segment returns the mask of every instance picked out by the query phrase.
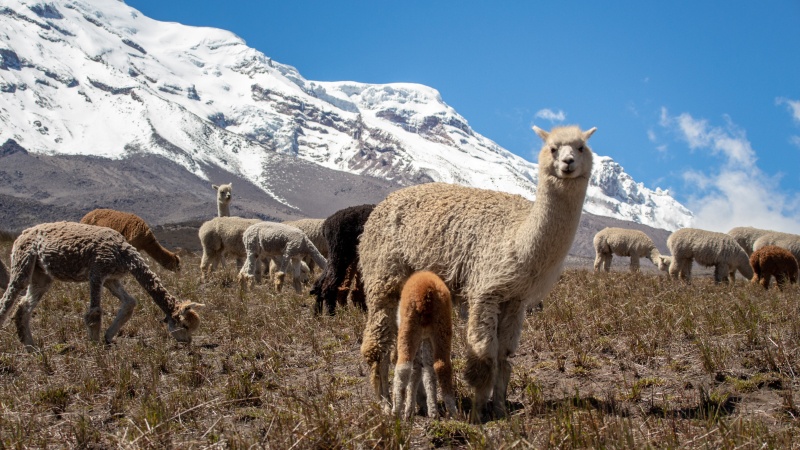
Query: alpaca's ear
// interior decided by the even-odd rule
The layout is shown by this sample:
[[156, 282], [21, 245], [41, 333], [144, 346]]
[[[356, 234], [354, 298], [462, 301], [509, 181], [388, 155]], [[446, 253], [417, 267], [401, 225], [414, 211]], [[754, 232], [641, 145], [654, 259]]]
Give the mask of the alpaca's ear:
[[583, 137], [584, 141], [588, 140], [594, 133], [597, 129], [598, 128], [594, 127], [588, 130], [583, 133]]
[[532, 128], [535, 133], [544, 141], [548, 141], [547, 140], [549, 136], [549, 133], [542, 129], [534, 125]]
[[197, 309], [205, 307], [205, 304], [202, 304], [194, 302], [189, 302], [189, 303], [183, 306], [182, 308], [184, 311], [192, 309]]
[[214, 184], [212, 184], [212, 188], [215, 190], [218, 190], [219, 186], [218, 186]]

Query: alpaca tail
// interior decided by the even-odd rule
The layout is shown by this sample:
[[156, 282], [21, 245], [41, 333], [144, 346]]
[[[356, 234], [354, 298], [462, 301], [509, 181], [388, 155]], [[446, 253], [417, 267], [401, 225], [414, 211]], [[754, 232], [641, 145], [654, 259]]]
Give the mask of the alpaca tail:
[[134, 278], [151, 297], [158, 307], [169, 317], [175, 312], [177, 303], [176, 299], [169, 294], [159, 278], [147, 265], [142, 257], [134, 247], [126, 243], [122, 250], [127, 263], [128, 269]]
[[15, 248], [12, 257], [12, 269], [10, 279], [6, 284], [6, 290], [0, 302], [0, 327], [4, 324], [15, 305], [21, 293], [27, 288], [38, 260], [36, 252], [29, 248], [18, 250]]

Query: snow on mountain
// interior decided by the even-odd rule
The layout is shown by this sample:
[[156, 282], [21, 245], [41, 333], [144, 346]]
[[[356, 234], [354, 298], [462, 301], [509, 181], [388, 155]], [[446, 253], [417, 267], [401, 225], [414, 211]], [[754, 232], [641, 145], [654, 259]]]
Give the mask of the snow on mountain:
[[[0, 143], [12, 139], [33, 153], [101, 156], [120, 159], [135, 153], [151, 153], [169, 158], [200, 177], [207, 178], [205, 166], [217, 166], [250, 180], [281, 202], [281, 193], [267, 187], [276, 153], [292, 155], [333, 169], [389, 179], [405, 185], [429, 181], [442, 181], [504, 191], [535, 199], [537, 165], [511, 153], [472, 130], [465, 119], [443, 101], [436, 89], [416, 84], [373, 85], [354, 82], [318, 82], [304, 79], [295, 68], [273, 61], [228, 31], [155, 21], [117, 0], [6, 0], [0, 10]], [[653, 191], [636, 182], [610, 158], [598, 156], [585, 207], [585, 211], [671, 230], [690, 225], [691, 213], [663, 190]]]

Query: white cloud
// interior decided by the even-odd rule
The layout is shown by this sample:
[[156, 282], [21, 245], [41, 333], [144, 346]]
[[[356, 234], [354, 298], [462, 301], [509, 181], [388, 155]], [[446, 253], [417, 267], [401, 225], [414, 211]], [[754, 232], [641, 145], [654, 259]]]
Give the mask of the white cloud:
[[792, 100], [784, 98], [777, 98], [775, 103], [779, 105], [786, 104], [788, 109], [792, 115], [794, 121], [800, 123], [800, 100]]
[[705, 151], [720, 158], [719, 164], [702, 171], [694, 170], [685, 172], [683, 178], [696, 191], [688, 198], [687, 207], [695, 213], [693, 226], [700, 228], [724, 232], [735, 226], [752, 226], [796, 233], [800, 230], [800, 200], [781, 192], [778, 182], [780, 177], [767, 175], [756, 166], [757, 156], [746, 136], [745, 132], [727, 118], [725, 127], [711, 126], [707, 120], [696, 119], [686, 112], [676, 116], [670, 116], [666, 109], [662, 107], [660, 124], [677, 134], [692, 150]]
[[566, 114], [562, 110], [558, 110], [557, 112], [547, 108], [538, 111], [535, 115], [536, 118], [547, 120], [551, 122], [563, 122], [566, 118]]
[[795, 146], [799, 148], [800, 148], [800, 136], [791, 136], [789, 139], [790, 143]]

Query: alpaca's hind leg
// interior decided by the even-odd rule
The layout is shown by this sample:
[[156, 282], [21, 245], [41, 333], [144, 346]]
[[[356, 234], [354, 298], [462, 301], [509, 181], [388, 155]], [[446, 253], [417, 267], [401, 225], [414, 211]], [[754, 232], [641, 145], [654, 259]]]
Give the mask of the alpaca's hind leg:
[[111, 293], [121, 301], [121, 305], [113, 322], [106, 332], [104, 338], [106, 344], [110, 344], [118, 333], [120, 329], [131, 317], [137, 303], [136, 299], [129, 295], [124, 289], [119, 280], [107, 280], [104, 285]]
[[84, 321], [88, 330], [89, 339], [94, 342], [98, 342], [100, 339], [100, 333], [102, 317], [101, 298], [101, 291], [104, 281], [101, 277], [90, 275], [89, 287], [90, 291], [90, 305], [84, 317]]
[[17, 301], [22, 292], [28, 287], [36, 267], [37, 258], [33, 252], [29, 253], [20, 252], [12, 255], [12, 260], [10, 281], [2, 298], [0, 305], [0, 325], [4, 324], [7, 319], [9, 314], [13, 311]]
[[421, 337], [417, 323], [405, 320], [399, 326], [397, 341], [397, 359], [395, 371], [395, 383], [393, 387], [393, 413], [398, 416], [402, 413], [408, 419], [413, 413], [415, 398], [419, 377], [419, 372], [415, 365], [421, 342]]
[[25, 298], [19, 305], [14, 315], [14, 320], [16, 327], [18, 336], [27, 351], [33, 351], [36, 349], [30, 327], [30, 320], [32, 312], [52, 283], [52, 279], [44, 273], [34, 271], [27, 289], [27, 294]]
[[428, 417], [433, 418], [438, 417], [437, 373], [438, 373], [434, 355], [436, 346], [432, 344], [432, 339], [427, 339], [422, 342], [421, 348], [417, 356], [418, 367], [420, 372], [426, 398], [426, 412]]
[[432, 344], [432, 366], [441, 389], [446, 410], [448, 414], [451, 418], [456, 418], [458, 413], [456, 404], [453, 381], [453, 373], [451, 357], [452, 343], [452, 325], [450, 311], [448, 311], [446, 316], [440, 323], [440, 329], [435, 331], [430, 341]]
[[498, 371], [493, 390], [493, 413], [495, 418], [505, 417], [507, 413], [507, 390], [512, 370], [511, 364], [508, 360], [508, 356], [512, 355], [516, 352], [519, 342], [525, 317], [523, 306], [521, 302], [511, 300], [502, 304], [498, 328], [498, 360], [497, 365]]
[[496, 299], [490, 298], [481, 298], [470, 301], [470, 307], [467, 334], [467, 345], [468, 349], [465, 373], [465, 380], [474, 390], [473, 407], [470, 419], [473, 422], [480, 422], [482, 410], [486, 407], [497, 375], [498, 333], [499, 308]]

